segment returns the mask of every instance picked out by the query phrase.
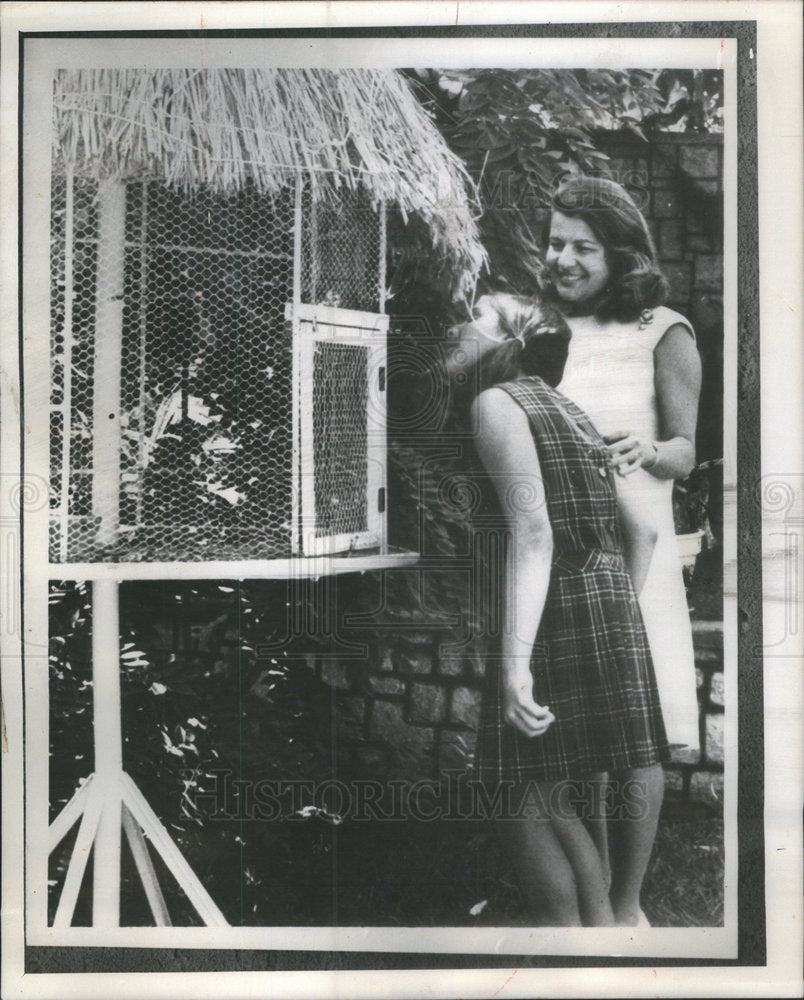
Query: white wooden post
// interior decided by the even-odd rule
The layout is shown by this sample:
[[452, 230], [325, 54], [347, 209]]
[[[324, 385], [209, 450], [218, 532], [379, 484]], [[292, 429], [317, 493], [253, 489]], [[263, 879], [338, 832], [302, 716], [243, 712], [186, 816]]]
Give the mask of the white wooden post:
[[118, 180], [100, 181], [98, 188], [98, 235], [97, 254], [98, 268], [95, 319], [95, 333], [92, 474], [92, 514], [99, 519], [96, 540], [97, 545], [106, 546], [116, 541], [119, 516], [121, 373], [125, 232], [125, 184]]
[[59, 557], [62, 562], [67, 560], [69, 549], [69, 500], [73, 405], [72, 393], [73, 345], [74, 263], [74, 188], [75, 180], [73, 170], [67, 169], [65, 179], [65, 208], [64, 291], [64, 309], [62, 359], [62, 428], [59, 502], [60, 508], [59, 537]]
[[120, 926], [120, 865], [121, 849], [122, 739], [120, 669], [119, 586], [115, 580], [95, 580], [92, 587], [92, 642], [95, 766], [94, 779], [103, 797], [103, 807], [94, 844], [93, 921], [94, 926]]
[[387, 202], [381, 201], [378, 208], [379, 214], [379, 285], [378, 308], [379, 313], [384, 313], [386, 306], [386, 291], [387, 275], [386, 271], [387, 265], [386, 257], [387, 249]]
[[301, 452], [300, 409], [302, 399], [300, 381], [300, 331], [299, 308], [301, 296], [303, 221], [303, 183], [301, 175], [297, 175], [294, 196], [293, 265], [293, 281], [292, 302], [290, 311], [286, 310], [285, 319], [290, 321], [292, 326], [291, 418], [292, 424], [291, 517], [291, 552], [294, 557], [302, 552], [301, 514], [302, 489], [300, 460]]
[[[105, 546], [115, 543], [119, 525], [121, 372], [125, 243], [126, 187], [122, 180], [104, 180], [98, 185], [98, 268], [95, 319], [93, 430], [92, 509], [97, 525], [96, 545]], [[122, 742], [121, 721], [119, 598], [117, 580], [94, 581], [93, 586], [93, 686], [95, 746], [95, 779], [105, 800], [94, 845], [93, 922], [96, 926], [120, 926], [120, 889]]]

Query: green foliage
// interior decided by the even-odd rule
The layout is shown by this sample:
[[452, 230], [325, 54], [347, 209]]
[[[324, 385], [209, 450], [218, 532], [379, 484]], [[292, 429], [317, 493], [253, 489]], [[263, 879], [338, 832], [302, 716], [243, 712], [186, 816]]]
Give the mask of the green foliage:
[[[124, 766], [232, 923], [289, 923], [308, 910], [304, 898], [325, 884], [328, 830], [336, 818], [315, 809], [304, 811], [301, 799], [272, 821], [255, 811], [253, 791], [257, 783], [273, 780], [323, 782], [337, 774], [349, 777], [343, 760], [350, 745], [347, 735], [336, 740], [337, 721], [331, 689], [318, 678], [307, 660], [312, 649], [327, 647], [315, 630], [312, 611], [321, 601], [310, 592], [306, 617], [313, 634], [295, 638], [288, 626], [294, 593], [287, 584], [125, 584], [121, 590], [121, 678]], [[94, 768], [92, 735], [91, 600], [86, 584], [60, 584], [51, 592], [50, 719], [50, 786], [51, 820]], [[124, 853], [124, 897], [128, 917], [148, 921], [132, 871], [127, 871]], [[50, 873], [53, 908], [67, 868], [71, 836], [53, 856]], [[165, 887], [169, 910], [178, 922], [197, 922], [197, 918], [167, 877]], [[86, 910], [86, 895], [82, 893], [78, 913]]]

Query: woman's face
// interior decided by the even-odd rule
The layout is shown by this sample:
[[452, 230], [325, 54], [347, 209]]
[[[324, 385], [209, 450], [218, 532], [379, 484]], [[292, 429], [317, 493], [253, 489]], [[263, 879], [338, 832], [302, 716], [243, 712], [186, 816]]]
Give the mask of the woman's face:
[[554, 210], [551, 219], [549, 241], [546, 260], [557, 294], [565, 302], [578, 304], [588, 302], [597, 297], [607, 285], [611, 275], [605, 249], [586, 222], [579, 217], [566, 215]]

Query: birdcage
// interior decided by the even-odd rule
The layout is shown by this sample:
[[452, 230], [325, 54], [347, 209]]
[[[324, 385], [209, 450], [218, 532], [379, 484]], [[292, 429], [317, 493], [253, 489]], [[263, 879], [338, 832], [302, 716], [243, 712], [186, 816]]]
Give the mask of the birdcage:
[[259, 193], [252, 184], [233, 194], [174, 191], [158, 177], [100, 181], [54, 172], [52, 191], [52, 560], [125, 562], [266, 559], [385, 547], [385, 345], [384, 286], [385, 232], [383, 208], [360, 189], [317, 201], [301, 181], [273, 193]]
[[[465, 174], [398, 73], [368, 70], [181, 70], [81, 69], [55, 73], [53, 156], [50, 177], [50, 578], [91, 580], [95, 770], [49, 827], [47, 848], [52, 852], [77, 822], [79, 827], [55, 917], [55, 928], [70, 927], [90, 851], [94, 859], [93, 924], [118, 926], [121, 822], [156, 924], [169, 922], [146, 837], [208, 925], [226, 922], [122, 765], [118, 582], [125, 580], [312, 576], [408, 564], [416, 554], [391, 552], [386, 539], [386, 210], [420, 216], [459, 284], [472, 280], [483, 260], [468, 199]], [[31, 852], [33, 910], [42, 925], [42, 860]]]

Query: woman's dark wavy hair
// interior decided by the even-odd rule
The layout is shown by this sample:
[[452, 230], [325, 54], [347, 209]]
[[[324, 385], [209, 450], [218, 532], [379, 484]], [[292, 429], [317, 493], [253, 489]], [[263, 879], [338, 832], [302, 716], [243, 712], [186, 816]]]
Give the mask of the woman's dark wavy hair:
[[[552, 197], [551, 209], [566, 216], [580, 218], [588, 225], [604, 248], [611, 273], [611, 280], [595, 304], [594, 313], [599, 319], [629, 322], [639, 317], [643, 310], [652, 309], [664, 303], [669, 293], [669, 286], [658, 265], [655, 247], [644, 217], [626, 190], [615, 182], [598, 177], [575, 176], [561, 183]], [[542, 290], [553, 302], [559, 298], [546, 271], [542, 281]]]

